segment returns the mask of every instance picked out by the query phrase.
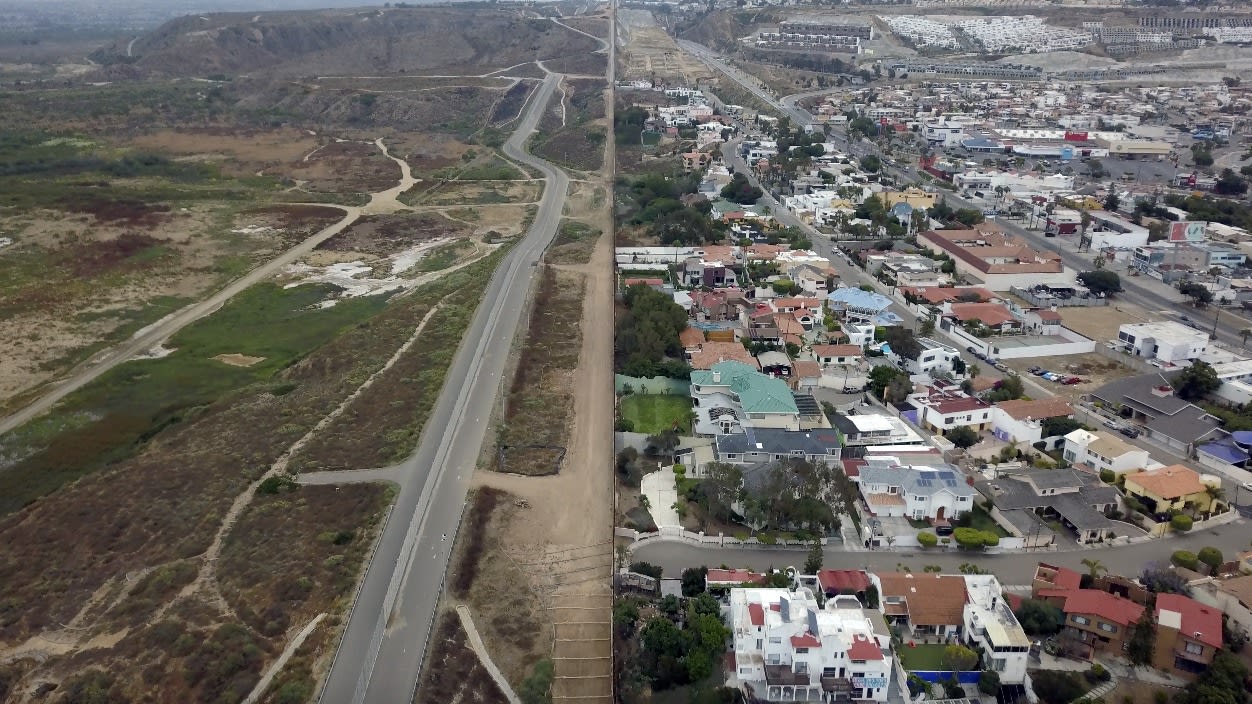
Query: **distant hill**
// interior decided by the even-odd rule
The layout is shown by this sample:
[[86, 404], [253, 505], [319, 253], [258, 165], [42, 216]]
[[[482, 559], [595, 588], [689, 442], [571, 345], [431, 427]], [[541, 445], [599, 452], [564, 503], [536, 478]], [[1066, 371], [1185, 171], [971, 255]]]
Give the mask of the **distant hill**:
[[194, 15], [173, 20], [129, 45], [117, 44], [95, 53], [93, 59], [116, 70], [124, 66], [142, 75], [196, 77], [261, 73], [268, 77], [408, 75], [487, 72], [518, 63], [591, 52], [599, 45], [593, 40], [546, 20], [521, 18], [515, 11], [482, 7], [428, 6], [409, 8]]

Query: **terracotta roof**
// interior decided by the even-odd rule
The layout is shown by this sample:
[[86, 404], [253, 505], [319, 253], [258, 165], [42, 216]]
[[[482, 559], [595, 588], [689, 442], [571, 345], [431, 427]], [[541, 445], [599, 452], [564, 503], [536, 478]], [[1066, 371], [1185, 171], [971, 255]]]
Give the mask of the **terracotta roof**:
[[705, 333], [697, 328], [687, 327], [680, 334], [680, 342], [684, 348], [689, 347], [697, 347], [701, 345], [705, 342]]
[[691, 354], [691, 365], [693, 369], [710, 369], [719, 362], [732, 360], [747, 364], [755, 369], [759, 369], [759, 363], [741, 343], [735, 342], [723, 342], [705, 341], [699, 350]]
[[962, 321], [977, 320], [990, 327], [995, 327], [1008, 322], [1016, 322], [1016, 318], [1002, 305], [997, 303], [952, 303], [951, 308], [951, 314]]
[[1034, 313], [1042, 320], [1059, 322], [1063, 319], [1059, 312], [1051, 310], [1039, 310]]
[[962, 624], [966, 594], [965, 579], [959, 576], [930, 574], [892, 573], [878, 573], [878, 577], [882, 587], [881, 597], [902, 597], [907, 604], [910, 622], [915, 626]]
[[782, 334], [786, 335], [790, 334], [801, 335], [805, 332], [803, 325], [796, 320], [791, 314], [783, 313], [775, 314], [774, 321], [776, 326]]
[[712, 584], [728, 584], [735, 585], [749, 583], [764, 583], [765, 575], [748, 570], [742, 569], [708, 569], [706, 576], [706, 582]]
[[1138, 621], [1142, 614], [1144, 607], [1131, 601], [1097, 589], [1048, 589], [1040, 591], [1040, 596], [1051, 597], [1061, 597], [1065, 600], [1062, 609], [1066, 614], [1089, 614], [1124, 626], [1128, 626]]
[[1132, 482], [1137, 485], [1163, 499], [1174, 499], [1205, 492], [1205, 485], [1200, 482], [1198, 473], [1183, 465], [1172, 465], [1162, 468], [1133, 474], [1126, 477], [1126, 482]]
[[819, 344], [812, 347], [814, 354], [819, 357], [832, 357], [863, 356], [863, 351], [860, 346], [852, 344]]
[[1065, 400], [1055, 397], [1033, 400], [1017, 399], [998, 402], [996, 406], [1016, 420], [1023, 420], [1029, 418], [1036, 420], [1057, 417], [1066, 417], [1074, 414], [1073, 408]]
[[1235, 597], [1246, 608], [1252, 608], [1252, 575], [1219, 581], [1217, 583], [1218, 589]]
[[879, 493], [872, 493], [865, 496], [866, 502], [871, 505], [884, 506], [905, 506], [905, 501], [899, 494]]
[[980, 399], [972, 397], [945, 400], [927, 404], [937, 412], [944, 415], [988, 408], [988, 404]]
[[821, 376], [821, 367], [816, 361], [802, 360], [798, 360], [791, 363], [796, 378], [817, 378]]
[[[1059, 589], [1076, 589], [1080, 588], [1081, 580], [1081, 575], [1077, 572], [1068, 568], [1051, 565], [1044, 563], [1039, 563], [1036, 572], [1036, 579], [1049, 582]], [[1039, 572], [1046, 569], [1052, 570], [1054, 574], [1051, 579], [1047, 579], [1046, 576], [1040, 576]]]
[[817, 581], [823, 590], [833, 590], [839, 592], [849, 592], [853, 593], [866, 591], [870, 583], [866, 574], [860, 570], [844, 570], [822, 569], [817, 572]]
[[1161, 625], [1161, 611], [1175, 612], [1181, 615], [1179, 631], [1182, 636], [1201, 642], [1212, 647], [1220, 649], [1223, 645], [1222, 626], [1222, 612], [1215, 608], [1204, 605], [1189, 597], [1177, 594], [1165, 593], [1157, 595], [1154, 615], [1158, 624]]
[[764, 610], [761, 604], [757, 603], [749, 603], [748, 608], [749, 616], [751, 624], [755, 626], [763, 626], [765, 621], [764, 614]]
[[847, 651], [849, 660], [862, 660], [866, 661], [883, 659], [882, 651], [876, 644], [867, 637], [862, 634], [855, 634], [851, 645]]
[[841, 461], [845, 475], [850, 478], [859, 477], [860, 472], [860, 468], [868, 464], [864, 459], [846, 459]]
[[790, 641], [793, 648], [816, 648], [821, 647], [821, 642], [812, 634], [807, 631], [802, 634], [791, 636]]

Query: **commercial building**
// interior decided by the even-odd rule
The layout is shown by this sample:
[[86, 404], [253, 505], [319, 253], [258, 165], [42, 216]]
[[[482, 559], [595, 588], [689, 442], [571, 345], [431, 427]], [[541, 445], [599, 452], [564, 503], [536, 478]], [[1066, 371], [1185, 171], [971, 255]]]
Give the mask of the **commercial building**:
[[954, 260], [957, 270], [967, 278], [994, 291], [1007, 291], [1026, 280], [1035, 283], [1069, 283], [1072, 279], [1063, 266], [1058, 254], [1051, 252], [1041, 252], [1032, 248], [1023, 240], [1008, 236], [991, 225], [983, 224], [971, 230], [934, 230], [921, 233], [918, 243], [949, 255]]
[[1119, 326], [1118, 339], [1114, 342], [1126, 352], [1134, 356], [1157, 360], [1168, 365], [1182, 365], [1200, 356], [1206, 349], [1209, 343], [1209, 334], [1173, 321], [1158, 321], [1148, 323], [1126, 324]]

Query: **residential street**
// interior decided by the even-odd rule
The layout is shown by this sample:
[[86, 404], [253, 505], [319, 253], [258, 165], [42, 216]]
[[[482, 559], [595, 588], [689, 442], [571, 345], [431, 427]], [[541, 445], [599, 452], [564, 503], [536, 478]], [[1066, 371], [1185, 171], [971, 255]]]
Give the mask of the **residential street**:
[[[1097, 559], [1112, 573], [1138, 575], [1151, 563], [1167, 565], [1172, 552], [1176, 550], [1196, 551], [1205, 546], [1217, 547], [1228, 557], [1248, 548], [1252, 535], [1245, 518], [1230, 524], [1178, 537], [1119, 547], [1099, 547], [1068, 552], [1031, 552], [1004, 554], [908, 551], [846, 551], [839, 545], [827, 546], [823, 567], [893, 571], [902, 565], [919, 572], [927, 565], [938, 565], [947, 573], [957, 573], [961, 564], [972, 563], [997, 575], [1004, 584], [1029, 584], [1036, 564], [1041, 561], [1068, 567], [1085, 572], [1081, 559]], [[653, 541], [635, 546], [632, 559], [660, 565], [666, 577], [678, 577], [684, 568], [705, 565], [762, 570], [803, 564], [806, 552], [801, 549], [718, 547], [708, 547], [673, 541]]]

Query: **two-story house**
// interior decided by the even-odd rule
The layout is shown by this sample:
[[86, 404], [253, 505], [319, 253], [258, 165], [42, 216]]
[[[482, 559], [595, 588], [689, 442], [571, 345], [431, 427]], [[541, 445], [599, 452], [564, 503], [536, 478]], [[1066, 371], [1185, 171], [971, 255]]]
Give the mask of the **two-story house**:
[[910, 396], [909, 401], [918, 411], [917, 423], [922, 427], [941, 434], [955, 427], [967, 426], [976, 431], [983, 431], [989, 426], [991, 417], [991, 405], [979, 398], [967, 395], [956, 386], [936, 384], [925, 388], [922, 392]]
[[885, 466], [877, 461], [860, 468], [859, 490], [870, 511], [874, 516], [905, 517], [916, 520], [954, 520], [973, 508], [973, 500], [977, 493], [972, 487], [962, 480], [959, 471], [949, 466], [938, 467]]
[[835, 414], [832, 420], [833, 427], [840, 432], [844, 446], [873, 446], [877, 445], [900, 446], [927, 446], [926, 441], [903, 421], [897, 417], [878, 414], [863, 414], [851, 415]]
[[1156, 668], [1191, 680], [1207, 670], [1217, 651], [1223, 647], [1223, 624], [1222, 613], [1219, 609], [1205, 605], [1189, 597], [1177, 594], [1164, 593], [1157, 595], [1154, 617], [1156, 635], [1152, 664]]
[[904, 369], [913, 375], [932, 375], [942, 372], [953, 372], [955, 361], [960, 358], [960, 353], [956, 348], [936, 341], [930, 338], [917, 338], [919, 351], [916, 357], [904, 357], [888, 347], [887, 353], [888, 357], [902, 365]]
[[1002, 441], [1029, 444], [1042, 440], [1043, 422], [1051, 418], [1067, 418], [1073, 416], [1073, 408], [1062, 399], [1054, 397], [1049, 398], [1032, 400], [1022, 399], [1009, 400], [996, 403], [992, 410], [991, 417], [992, 434]]
[[1148, 451], [1125, 442], [1120, 438], [1107, 431], [1090, 431], [1079, 429], [1066, 434], [1064, 441], [1063, 457], [1072, 465], [1097, 473], [1107, 470], [1119, 475], [1157, 465], [1149, 455]]
[[983, 654], [983, 669], [998, 673], [1002, 685], [1022, 684], [1025, 679], [1031, 641], [1016, 618], [1009, 603], [1003, 598], [1003, 588], [995, 575], [965, 575], [967, 599], [964, 609], [964, 634], [967, 642], [972, 646], [977, 645]]
[[712, 436], [725, 434], [742, 433], [749, 429], [768, 428], [797, 431], [831, 427], [812, 396], [793, 392], [785, 381], [762, 373], [753, 366], [739, 361], [719, 361], [706, 370], [694, 369], [691, 373], [691, 394], [696, 415], [695, 432], [700, 435]]
[[1089, 659], [1102, 652], [1117, 656], [1124, 656], [1135, 624], [1142, 616], [1145, 607], [1126, 598], [1096, 589], [1040, 589], [1034, 594], [1035, 598], [1048, 602], [1060, 608], [1065, 615], [1065, 619], [1059, 641], [1061, 647], [1073, 656]]
[[812, 351], [818, 362], [824, 368], [833, 366], [850, 365], [857, 364], [863, 360], [863, 350], [860, 345], [846, 344], [819, 344], [812, 346]]
[[878, 612], [862, 608], [854, 596], [838, 596], [819, 606], [816, 597], [806, 588], [796, 589], [731, 589], [729, 612], [733, 641], [734, 677], [751, 690], [752, 698], [763, 701], [824, 702], [851, 701], [885, 702], [893, 665], [890, 633]]

